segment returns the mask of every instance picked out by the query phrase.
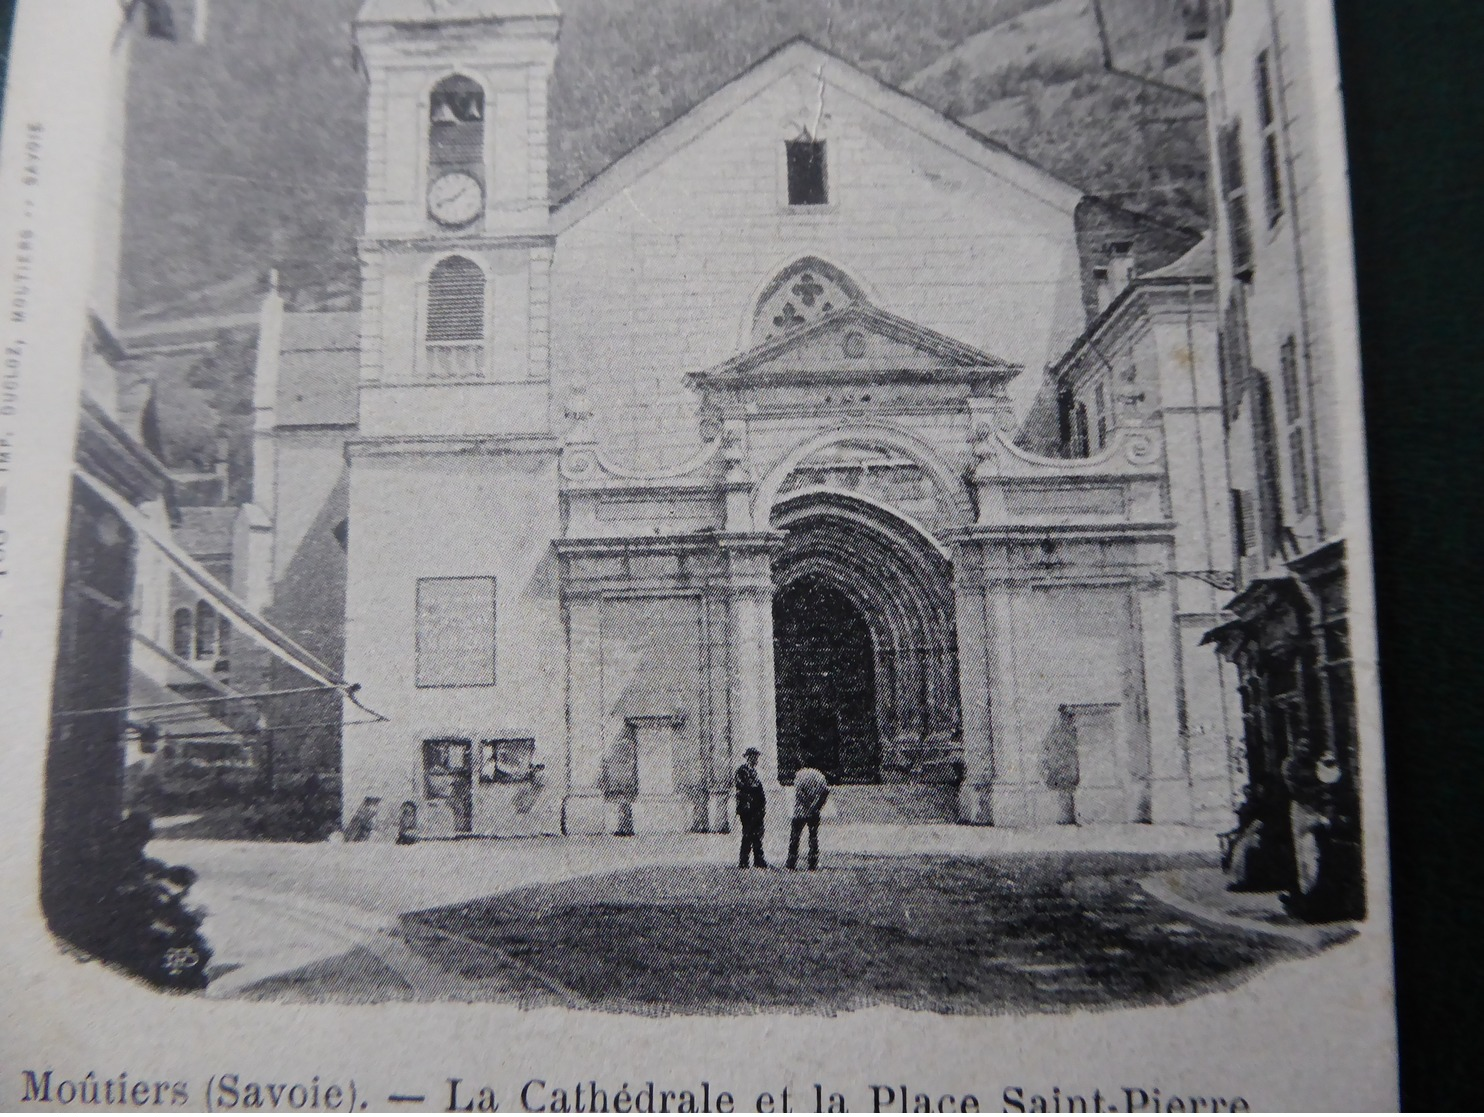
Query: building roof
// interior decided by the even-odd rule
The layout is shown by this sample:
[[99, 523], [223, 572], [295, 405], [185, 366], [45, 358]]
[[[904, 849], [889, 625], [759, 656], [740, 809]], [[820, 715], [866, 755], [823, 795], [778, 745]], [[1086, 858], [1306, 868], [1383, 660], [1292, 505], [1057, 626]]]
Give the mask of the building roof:
[[1157, 279], [1185, 278], [1194, 279], [1210, 279], [1214, 274], [1215, 265], [1214, 242], [1211, 232], [1207, 232], [1201, 238], [1187, 253], [1164, 267], [1150, 271], [1142, 278]]
[[226, 554], [232, 550], [232, 538], [235, 521], [239, 510], [234, 506], [214, 507], [184, 507], [180, 509], [180, 520], [174, 531], [175, 540], [185, 552], [195, 558]]
[[1133, 278], [1089, 324], [1084, 331], [1047, 369], [1047, 376], [1054, 380], [1075, 366], [1077, 360], [1091, 351], [1101, 363], [1104, 359], [1093, 340], [1123, 327], [1119, 323], [1128, 321], [1126, 310], [1149, 307], [1148, 296], [1161, 290], [1200, 291], [1204, 307], [1212, 306], [1212, 275], [1210, 265], [1214, 260], [1210, 235], [1206, 236], [1186, 254], [1166, 267]]
[[358, 422], [359, 312], [286, 313], [282, 326], [276, 419], [278, 426], [354, 425]]
[[366, 0], [357, 17], [358, 23], [416, 23], [437, 20], [441, 22], [556, 17], [561, 13], [553, 0]]
[[926, 136], [990, 174], [1007, 181], [1047, 203], [1071, 213], [1085, 193], [1021, 155], [938, 112], [924, 102], [874, 78], [841, 57], [803, 38], [795, 37], [604, 168], [556, 206], [558, 231], [587, 215], [756, 96], [761, 91], [796, 70], [805, 69], [838, 86], [904, 126]]

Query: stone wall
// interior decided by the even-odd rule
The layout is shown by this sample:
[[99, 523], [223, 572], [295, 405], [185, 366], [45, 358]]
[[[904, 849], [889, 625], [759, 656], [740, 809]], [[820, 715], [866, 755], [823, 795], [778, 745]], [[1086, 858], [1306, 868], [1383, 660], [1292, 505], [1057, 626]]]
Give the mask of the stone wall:
[[[362, 684], [361, 699], [392, 719], [365, 726], [365, 715], [349, 706], [344, 737], [345, 810], [351, 816], [368, 796], [381, 797], [384, 823], [403, 800], [423, 803], [421, 743], [433, 739], [534, 739], [540, 786], [496, 783], [476, 789], [475, 832], [520, 833], [556, 832], [565, 773], [564, 642], [552, 541], [558, 534], [554, 455], [524, 444], [433, 447], [351, 443], [350, 520], [352, 535], [346, 613], [346, 676]], [[489, 685], [418, 686], [418, 579], [462, 577], [495, 579], [494, 682]]]
[[[605, 450], [644, 469], [682, 461], [700, 445], [695, 398], [682, 382], [685, 373], [709, 367], [751, 345], [752, 310], [769, 280], [794, 260], [813, 254], [842, 269], [876, 305], [1028, 368], [1039, 369], [1078, 333], [1082, 317], [1072, 216], [1077, 192], [1046, 179], [1035, 193], [1024, 184], [1031, 170], [1019, 164], [1020, 178], [986, 169], [901, 117], [903, 97], [882, 89], [827, 56], [808, 49], [720, 118], [688, 123], [654, 165], [619, 164], [557, 212], [558, 242], [553, 278], [552, 376], [559, 394], [584, 381], [595, 408]], [[829, 205], [789, 207], [783, 142], [797, 138], [806, 121], [827, 145]], [[1013, 160], [986, 147], [987, 158]], [[933, 127], [962, 131], [939, 119]]]

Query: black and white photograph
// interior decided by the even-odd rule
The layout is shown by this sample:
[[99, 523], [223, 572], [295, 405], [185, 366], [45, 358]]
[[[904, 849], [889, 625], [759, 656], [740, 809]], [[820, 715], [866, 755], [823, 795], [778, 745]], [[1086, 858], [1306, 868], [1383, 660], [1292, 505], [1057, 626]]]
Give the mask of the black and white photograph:
[[[265, 1021], [334, 1008], [346, 1022], [408, 1002], [514, 1012], [508, 1020], [797, 1018], [820, 1030], [886, 1008], [898, 1030], [1008, 1017], [1177, 1033], [1180, 1005], [1220, 1022], [1351, 970], [1377, 1035], [1389, 1035], [1389, 912], [1370, 597], [1369, 556], [1341, 125], [1329, 11], [1290, 0], [68, 0], [107, 40], [85, 240], [90, 260], [64, 531], [54, 657], [33, 685], [48, 695], [34, 879], [55, 965], [165, 1005], [242, 1003]], [[1240, 1110], [1247, 1095], [1193, 1098], [1119, 1082], [1093, 1108]], [[988, 1109], [1088, 1108], [1093, 1094], [1047, 1088], [980, 1098]], [[420, 1103], [457, 1109], [480, 1088], [438, 1072]], [[851, 1095], [851, 1108], [917, 1107], [914, 1086]], [[545, 1080], [501, 1108], [564, 1107]], [[58, 1072], [4, 1085], [40, 1102]]]

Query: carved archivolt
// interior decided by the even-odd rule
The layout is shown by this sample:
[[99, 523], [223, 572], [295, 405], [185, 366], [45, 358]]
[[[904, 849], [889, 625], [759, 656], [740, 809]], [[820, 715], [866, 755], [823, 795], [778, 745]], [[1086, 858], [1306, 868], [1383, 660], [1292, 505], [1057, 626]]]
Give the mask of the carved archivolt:
[[877, 504], [901, 509], [919, 520], [941, 530], [953, 524], [953, 505], [938, 489], [934, 479], [917, 459], [898, 448], [868, 439], [848, 439], [822, 446], [797, 463], [778, 489], [780, 501], [805, 490], [825, 490], [853, 494]]
[[759, 524], [767, 521], [774, 505], [786, 496], [816, 490], [854, 495], [866, 501], [899, 510], [912, 520], [922, 522], [937, 532], [972, 519], [967, 490], [958, 476], [942, 462], [930, 446], [910, 434], [883, 425], [875, 424], [822, 433], [798, 446], [771, 467], [754, 495], [754, 518]]
[[950, 741], [959, 735], [959, 698], [957, 676], [957, 647], [951, 565], [931, 540], [917, 527], [884, 510], [846, 496], [818, 493], [780, 499], [769, 526], [786, 533], [783, 546], [773, 563], [774, 584], [780, 590], [805, 577], [824, 579], [852, 601], [866, 620], [874, 647], [878, 732], [883, 743]]

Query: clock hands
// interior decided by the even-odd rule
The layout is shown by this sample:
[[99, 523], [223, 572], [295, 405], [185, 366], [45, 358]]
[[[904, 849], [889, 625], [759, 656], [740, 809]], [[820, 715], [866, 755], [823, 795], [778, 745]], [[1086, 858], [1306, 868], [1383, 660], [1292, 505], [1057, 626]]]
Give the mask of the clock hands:
[[436, 219], [445, 224], [465, 224], [477, 216], [483, 197], [483, 188], [476, 179], [465, 173], [454, 172], [441, 177], [430, 185], [428, 197], [430, 211]]

